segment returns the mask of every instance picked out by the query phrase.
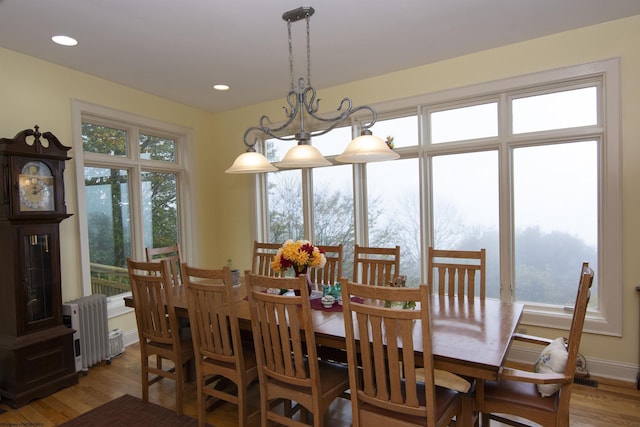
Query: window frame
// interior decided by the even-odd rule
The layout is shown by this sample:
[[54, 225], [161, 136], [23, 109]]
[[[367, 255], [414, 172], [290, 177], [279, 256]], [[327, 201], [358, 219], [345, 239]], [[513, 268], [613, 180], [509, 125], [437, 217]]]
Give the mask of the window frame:
[[[402, 157], [419, 157], [422, 261], [421, 266], [423, 282], [427, 276], [425, 255], [432, 238], [431, 190], [428, 175], [430, 158], [435, 155], [490, 150], [499, 150], [499, 210], [501, 300], [511, 302], [514, 277], [513, 265], [514, 249], [512, 222], [513, 206], [511, 164], [511, 152], [515, 148], [549, 143], [550, 139], [561, 142], [591, 139], [598, 141], [598, 219], [598, 265], [597, 274], [599, 310], [588, 312], [584, 330], [596, 334], [622, 336], [622, 314], [619, 309], [622, 299], [622, 195], [620, 112], [620, 58], [610, 59], [529, 74], [376, 104], [379, 119], [418, 113], [418, 146], [395, 148]], [[594, 85], [598, 87], [598, 108], [597, 125], [513, 134], [512, 127], [510, 99]], [[498, 136], [433, 144], [429, 144], [429, 112], [480, 104], [498, 101]], [[557, 306], [551, 307], [539, 304], [526, 304], [521, 324], [569, 330], [572, 315], [570, 308]], [[366, 238], [366, 165], [355, 164], [353, 168], [354, 183], [355, 235], [356, 241], [361, 242]], [[264, 180], [258, 177], [255, 182], [255, 205], [268, 210]], [[256, 238], [267, 240], [269, 227], [266, 213], [260, 211], [255, 224]], [[305, 218], [305, 230], [312, 234], [306, 223], [313, 218]], [[357, 120], [351, 124], [357, 135]], [[578, 266], [576, 266], [576, 285], [578, 280]], [[331, 155], [328, 160], [335, 162]]]
[[[91, 295], [91, 284], [87, 212], [84, 179], [84, 167], [92, 167], [119, 168], [129, 170], [131, 197], [141, 200], [141, 175], [143, 171], [172, 173], [176, 174], [178, 182], [177, 192], [179, 236], [183, 254], [187, 259], [190, 254], [195, 254], [194, 249], [198, 244], [193, 225], [197, 219], [192, 204], [191, 194], [195, 191], [195, 182], [193, 153], [193, 129], [134, 114], [73, 99], [71, 105], [76, 181], [77, 212], [80, 243], [80, 263], [82, 290], [82, 296]], [[86, 118], [93, 123], [125, 129], [138, 135], [142, 133], [176, 140], [176, 157], [175, 162], [141, 159], [139, 155], [139, 145], [129, 146], [127, 156], [113, 156], [83, 151], [82, 124]], [[144, 259], [143, 223], [141, 209], [131, 210], [132, 245], [132, 258], [137, 259]], [[132, 294], [128, 292], [108, 298], [108, 318], [132, 311], [125, 306], [123, 297]]]

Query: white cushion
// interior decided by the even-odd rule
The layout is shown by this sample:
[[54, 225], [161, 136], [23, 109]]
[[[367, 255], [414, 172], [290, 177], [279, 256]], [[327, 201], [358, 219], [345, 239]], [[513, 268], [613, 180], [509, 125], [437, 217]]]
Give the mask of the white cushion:
[[[559, 337], [549, 344], [541, 353], [534, 366], [534, 372], [539, 373], [564, 373], [567, 363], [568, 353], [565, 347], [563, 338]], [[560, 389], [561, 385], [559, 384], [538, 384], [537, 387], [539, 393], [544, 397], [552, 396], [554, 394]]]

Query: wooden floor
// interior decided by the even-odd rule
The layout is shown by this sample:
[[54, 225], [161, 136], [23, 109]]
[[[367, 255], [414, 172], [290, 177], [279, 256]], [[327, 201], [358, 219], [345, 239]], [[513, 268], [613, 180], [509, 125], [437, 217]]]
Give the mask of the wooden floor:
[[[49, 427], [58, 425], [104, 403], [124, 394], [141, 397], [140, 375], [139, 371], [140, 361], [139, 345], [128, 346], [124, 353], [109, 364], [103, 363], [98, 366], [90, 368], [87, 376], [79, 375], [79, 385], [65, 389], [45, 398], [34, 401], [27, 405], [18, 409], [13, 409], [0, 402], [0, 408], [8, 411], [0, 415], [0, 425]], [[640, 393], [630, 384], [605, 384], [600, 380], [597, 388], [579, 385], [574, 385], [571, 404], [571, 426], [591, 426], [595, 427], [626, 426], [640, 426]], [[150, 402], [175, 410], [175, 398], [173, 382], [165, 380], [150, 387]], [[333, 427], [351, 426], [351, 409], [349, 400], [338, 399], [330, 409], [331, 415], [326, 425]], [[226, 404], [207, 415], [207, 422], [217, 427], [237, 426], [237, 411], [235, 406]], [[187, 382], [184, 409], [186, 415], [196, 418], [196, 404], [195, 385]], [[500, 425], [493, 422], [492, 426]]]

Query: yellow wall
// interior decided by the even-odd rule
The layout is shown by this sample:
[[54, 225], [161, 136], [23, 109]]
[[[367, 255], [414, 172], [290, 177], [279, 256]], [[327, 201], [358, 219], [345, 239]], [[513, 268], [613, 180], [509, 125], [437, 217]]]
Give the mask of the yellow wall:
[[[270, 114], [273, 120], [281, 120], [286, 87], [278, 100], [214, 115], [0, 48], [0, 93], [4, 101], [0, 107], [0, 136], [7, 137], [38, 124], [42, 130], [52, 131], [65, 145], [71, 145], [70, 99], [77, 99], [189, 127], [194, 129], [196, 148], [198, 222], [196, 229], [200, 237], [199, 262], [204, 266], [221, 265], [231, 258], [236, 268], [244, 269], [250, 267], [250, 228], [255, 212], [251, 211], [251, 184], [254, 176], [224, 174], [235, 158], [243, 151], [242, 136], [246, 127], [254, 125], [262, 114]], [[633, 238], [640, 232], [640, 197], [635, 185], [640, 179], [637, 167], [640, 160], [640, 57], [640, 16], [546, 37], [360, 81], [337, 87], [319, 90], [323, 108], [329, 112], [342, 96], [350, 96], [356, 105], [376, 103], [519, 75], [615, 57], [622, 57], [622, 94], [621, 99], [623, 150], [623, 229], [623, 338], [584, 335], [582, 350], [586, 357], [630, 364], [638, 363], [640, 345], [638, 335], [640, 297], [636, 296], [635, 285], [640, 283], [633, 268], [640, 253], [640, 239]], [[63, 300], [80, 297], [77, 218], [72, 217], [62, 223]], [[67, 209], [71, 214], [76, 212], [74, 160], [67, 165], [66, 178]], [[110, 326], [130, 330], [134, 327], [133, 316], [110, 320]], [[533, 330], [528, 332], [554, 336], [556, 331]]]

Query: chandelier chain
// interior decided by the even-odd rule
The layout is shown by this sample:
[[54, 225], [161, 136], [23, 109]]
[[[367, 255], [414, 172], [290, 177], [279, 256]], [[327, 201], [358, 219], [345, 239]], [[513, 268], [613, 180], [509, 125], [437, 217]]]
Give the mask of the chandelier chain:
[[293, 91], [294, 89], [294, 73], [293, 60], [292, 43], [292, 39], [291, 32], [292, 24], [291, 20], [287, 20], [288, 36], [289, 55], [290, 81], [290, 90]]
[[307, 86], [311, 86], [311, 64], [310, 41], [310, 16], [308, 13], [306, 16], [306, 28], [307, 42], [306, 47], [307, 53], [306, 51], [307, 57]]

